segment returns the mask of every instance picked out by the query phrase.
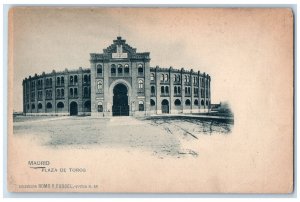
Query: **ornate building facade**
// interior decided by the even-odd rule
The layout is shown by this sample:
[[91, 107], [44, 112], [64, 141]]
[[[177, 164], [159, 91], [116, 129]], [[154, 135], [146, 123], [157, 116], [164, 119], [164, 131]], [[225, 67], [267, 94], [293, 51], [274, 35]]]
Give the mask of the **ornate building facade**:
[[87, 69], [80, 68], [76, 70], [71, 70], [65, 69], [65, 71], [59, 72], [52, 71], [51, 73], [31, 76], [23, 80], [23, 113], [27, 115], [90, 115], [99, 117], [122, 116], [146, 116], [156, 114], [164, 114], [197, 113], [209, 110], [211, 103], [211, 90], [210, 86], [211, 78], [208, 74], [197, 72], [181, 69], [153, 67], [150, 66], [150, 52], [139, 53], [125, 42], [121, 37], [117, 37], [110, 46], [103, 50], [103, 53], [90, 53], [90, 60], [91, 67]]

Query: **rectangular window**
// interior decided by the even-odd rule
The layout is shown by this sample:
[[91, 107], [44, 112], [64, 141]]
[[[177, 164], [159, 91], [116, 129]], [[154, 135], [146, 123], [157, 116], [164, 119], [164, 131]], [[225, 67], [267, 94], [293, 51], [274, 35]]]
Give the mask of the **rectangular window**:
[[98, 112], [103, 112], [103, 106], [102, 105], [98, 105]]
[[139, 111], [144, 111], [144, 104], [139, 104]]

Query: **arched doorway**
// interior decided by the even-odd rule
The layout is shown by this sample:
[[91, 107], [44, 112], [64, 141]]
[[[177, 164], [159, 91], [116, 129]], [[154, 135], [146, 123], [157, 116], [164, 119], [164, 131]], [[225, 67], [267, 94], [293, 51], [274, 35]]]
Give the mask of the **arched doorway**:
[[46, 105], [46, 111], [47, 113], [52, 112], [52, 105], [49, 101]]
[[91, 112], [91, 101], [87, 101], [85, 102], [84, 103], [84, 107], [83, 105], [84, 109], [84, 112]]
[[128, 97], [128, 91], [127, 87], [123, 84], [120, 83], [116, 85], [113, 90], [113, 101], [112, 112], [113, 116], [129, 116], [129, 112]]
[[78, 115], [78, 106], [76, 102], [71, 102], [70, 105], [70, 116], [73, 116]]
[[169, 104], [168, 100], [164, 99], [162, 102], [162, 113], [169, 113]]

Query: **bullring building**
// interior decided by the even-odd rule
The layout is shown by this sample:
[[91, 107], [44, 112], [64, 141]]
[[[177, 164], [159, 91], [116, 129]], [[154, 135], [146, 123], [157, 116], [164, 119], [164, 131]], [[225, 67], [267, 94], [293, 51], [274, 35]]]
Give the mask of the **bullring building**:
[[150, 67], [150, 52], [139, 53], [129, 45], [121, 37], [117, 37], [110, 46], [103, 50], [103, 53], [90, 53], [90, 68], [86, 69], [81, 68], [74, 70], [70, 70], [66, 69], [60, 72], [53, 71], [49, 73], [36, 74], [23, 80], [23, 113], [27, 115], [90, 115], [99, 117], [122, 116], [147, 116], [157, 114], [171, 114], [194, 113], [204, 112], [209, 110], [211, 102], [211, 90], [210, 86], [211, 78], [208, 74], [197, 71], [182, 69], [154, 67]]

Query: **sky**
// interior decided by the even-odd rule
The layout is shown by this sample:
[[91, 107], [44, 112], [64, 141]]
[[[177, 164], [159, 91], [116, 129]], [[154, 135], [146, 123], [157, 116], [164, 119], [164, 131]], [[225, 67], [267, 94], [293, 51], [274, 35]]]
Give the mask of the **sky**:
[[[61, 71], [67, 69], [86, 68], [90, 68], [89, 53], [101, 53], [119, 35], [132, 47], [137, 48], [137, 52], [150, 52], [150, 66], [155, 66], [191, 69], [195, 71], [206, 72], [211, 76], [211, 91], [212, 103], [217, 103], [221, 101], [238, 102], [235, 98], [237, 92], [251, 89], [251, 82], [255, 82], [259, 78], [248, 76], [255, 71], [261, 71], [260, 66], [265, 66], [269, 60], [268, 53], [278, 46], [275, 42], [283, 33], [272, 33], [272, 29], [283, 29], [284, 23], [275, 24], [276, 18], [272, 17], [273, 11], [259, 12], [254, 9], [211, 9], [175, 8], [171, 9], [163, 8], [126, 8], [103, 9], [99, 8], [21, 8], [10, 11], [11, 16], [10, 21], [12, 29], [10, 30], [13, 64], [13, 71], [14, 111], [22, 111], [22, 80], [28, 76], [44, 72]], [[279, 15], [278, 20], [283, 20]]]

